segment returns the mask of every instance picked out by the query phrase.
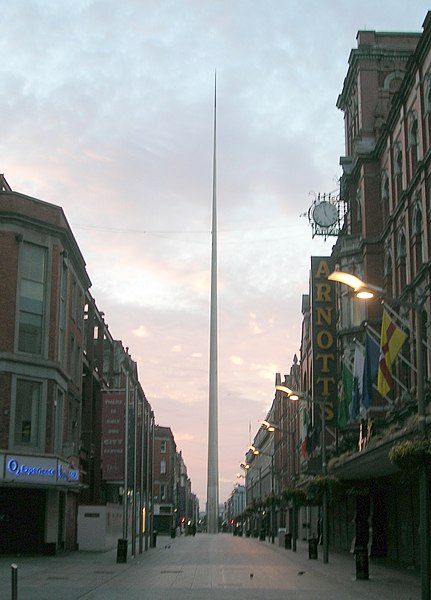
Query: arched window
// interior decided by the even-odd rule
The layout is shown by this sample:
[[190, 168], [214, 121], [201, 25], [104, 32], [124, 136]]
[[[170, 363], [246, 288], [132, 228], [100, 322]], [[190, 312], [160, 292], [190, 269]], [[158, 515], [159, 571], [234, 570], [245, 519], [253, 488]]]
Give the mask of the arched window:
[[359, 187], [356, 192], [356, 221], [358, 225], [358, 231], [361, 232], [362, 216], [362, 211], [361, 194], [361, 190]]
[[412, 111], [409, 115], [408, 140], [408, 145], [410, 168], [410, 177], [414, 177], [413, 176], [419, 157], [419, 144], [418, 121], [416, 112]]
[[390, 241], [389, 239], [385, 244], [384, 253], [384, 284], [386, 289], [389, 296], [393, 296], [392, 282], [393, 284], [393, 270], [392, 251]]
[[389, 180], [387, 172], [383, 171], [381, 175], [381, 196], [383, 216], [383, 220], [386, 220], [389, 215], [390, 210], [389, 201]]
[[396, 191], [396, 199], [398, 203], [401, 196], [402, 191], [403, 177], [403, 158], [401, 146], [398, 142], [394, 148], [394, 163], [393, 167], [394, 179], [394, 187]]
[[423, 222], [422, 211], [421, 207], [420, 200], [417, 200], [415, 204], [413, 212], [412, 227], [413, 242], [415, 258], [415, 266], [417, 272], [422, 264], [424, 259], [423, 250]]
[[403, 227], [401, 227], [398, 233], [397, 244], [397, 251], [396, 264], [398, 279], [398, 293], [400, 294], [403, 290], [407, 282], [407, 248], [405, 232]]

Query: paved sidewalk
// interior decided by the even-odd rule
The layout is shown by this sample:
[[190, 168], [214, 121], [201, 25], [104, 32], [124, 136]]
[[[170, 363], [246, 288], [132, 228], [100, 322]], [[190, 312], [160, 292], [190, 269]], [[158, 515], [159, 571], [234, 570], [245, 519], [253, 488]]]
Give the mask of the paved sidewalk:
[[116, 550], [100, 553], [77, 552], [50, 557], [0, 556], [0, 599], [7, 600], [11, 598], [11, 563], [18, 564], [18, 600], [132, 600], [254, 600], [384, 600], [420, 600], [420, 578], [409, 570], [395, 570], [370, 562], [368, 581], [355, 580], [355, 560], [351, 555], [329, 554], [329, 563], [323, 565], [320, 546], [318, 560], [308, 560], [308, 544], [299, 541], [297, 552], [278, 547], [277, 543], [233, 536], [229, 534], [209, 535], [199, 533], [196, 537], [158, 538], [157, 547], [131, 558], [129, 553], [127, 564], [116, 564]]

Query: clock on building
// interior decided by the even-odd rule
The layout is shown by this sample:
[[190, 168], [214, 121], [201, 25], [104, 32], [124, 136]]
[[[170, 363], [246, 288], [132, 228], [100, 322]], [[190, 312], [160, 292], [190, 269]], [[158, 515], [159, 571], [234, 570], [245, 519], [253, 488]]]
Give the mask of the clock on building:
[[315, 205], [312, 211], [312, 218], [317, 225], [321, 227], [329, 227], [335, 224], [338, 220], [338, 211], [336, 205], [328, 201], [324, 200], [316, 204]]

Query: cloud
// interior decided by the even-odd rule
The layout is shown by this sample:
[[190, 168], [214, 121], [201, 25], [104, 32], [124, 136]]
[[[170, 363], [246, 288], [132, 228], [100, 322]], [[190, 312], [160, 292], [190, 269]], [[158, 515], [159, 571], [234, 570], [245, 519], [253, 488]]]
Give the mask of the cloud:
[[239, 366], [244, 364], [244, 359], [238, 356], [230, 356], [230, 361], [235, 365]]
[[244, 2], [187, 0], [183, 2], [87, 0], [49, 2], [44, 0], [31, 3], [8, 2], [3, 5], [2, 57], [2, 171], [14, 190], [62, 206], [87, 264], [93, 293], [115, 339], [122, 339], [138, 363], [140, 381], [160, 423], [177, 432], [192, 432], [193, 439], [181, 438], [191, 484], [205, 506], [206, 469], [212, 178], [214, 71], [217, 67], [217, 153], [219, 392], [221, 501], [229, 494], [245, 447], [272, 403], [275, 372], [287, 372], [301, 341], [301, 295], [308, 292], [309, 255], [329, 255], [333, 240], [313, 239], [306, 214], [315, 193], [335, 190], [340, 172], [339, 157], [344, 154], [343, 114], [335, 108], [358, 28], [419, 31], [429, 7], [425, 0], [418, 0], [414, 5], [388, 0], [358, 2], [334, 0], [329, 3], [268, 1]]
[[131, 332], [137, 337], [150, 337], [150, 334], [148, 330], [144, 325], [141, 325], [136, 329]]

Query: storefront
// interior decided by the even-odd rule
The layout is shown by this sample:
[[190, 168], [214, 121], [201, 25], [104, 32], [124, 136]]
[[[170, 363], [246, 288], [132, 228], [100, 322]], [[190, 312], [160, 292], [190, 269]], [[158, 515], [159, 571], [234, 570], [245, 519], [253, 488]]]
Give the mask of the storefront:
[[53, 553], [58, 549], [73, 549], [76, 545], [77, 493], [80, 488], [80, 471], [64, 461], [56, 457], [49, 456], [0, 453], [0, 553]]

